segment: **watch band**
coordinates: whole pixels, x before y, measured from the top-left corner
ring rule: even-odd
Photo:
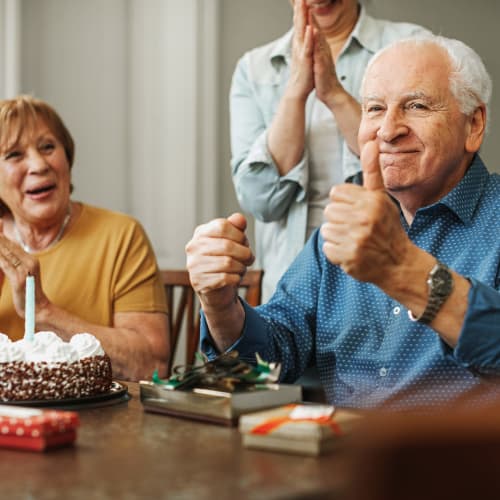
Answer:
[[[438,261],[437,262],[429,274],[427,281],[429,289],[429,295],[427,304],[425,309],[419,317],[415,317],[409,309],[408,312],[409,318],[413,321],[417,321],[424,324],[430,324],[436,316],[442,306],[453,290],[453,278],[451,273],[447,266]]]

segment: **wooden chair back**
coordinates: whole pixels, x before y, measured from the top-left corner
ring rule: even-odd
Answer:
[[[195,354],[198,349],[199,340],[200,318],[199,312],[200,308],[199,302],[189,279],[189,272],[185,269],[169,269],[160,271],[163,284],[165,288],[169,310],[169,320],[172,361],[176,351],[184,325],[186,342],[185,349],[185,364],[194,364]],[[242,296],[250,305],[255,306],[259,305],[261,301],[261,287],[263,270],[248,270],[242,280],[240,286],[243,290]]]

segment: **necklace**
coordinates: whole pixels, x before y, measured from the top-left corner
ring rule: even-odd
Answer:
[[[51,248],[53,246],[60,240],[66,228],[71,216],[71,203],[61,226],[56,236],[45,248],[38,250],[33,249],[23,241],[17,226],[14,220],[13,224],[15,237],[17,241],[21,246],[25,252],[30,253],[34,253]]]

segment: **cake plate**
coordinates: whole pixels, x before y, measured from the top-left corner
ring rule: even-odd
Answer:
[[[78,398],[71,398],[55,400],[35,400],[13,401],[0,401],[0,404],[20,406],[39,407],[46,407],[69,410],[81,410],[90,408],[94,408],[112,405],[127,401],[130,399],[127,386],[121,382],[113,381],[109,391],[100,394]]]

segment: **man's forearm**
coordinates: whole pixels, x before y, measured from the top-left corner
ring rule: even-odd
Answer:
[[[379,286],[390,296],[401,303],[411,311],[414,317],[420,316],[426,308],[429,296],[427,281],[429,273],[436,263],[436,258],[415,246],[403,265],[398,266],[394,273]],[[430,326],[438,333],[447,344],[453,347],[457,344],[464,320],[468,305],[468,293],[471,285],[464,277],[452,271],[453,281],[453,289],[450,295],[443,304]]]
[[[244,309],[238,297],[236,297],[234,302],[222,309],[218,308],[216,309],[206,305],[202,305],[203,310],[205,317],[211,336],[214,341],[219,352],[224,352],[232,345],[236,342],[241,335],[243,330],[245,319],[245,314]]]

